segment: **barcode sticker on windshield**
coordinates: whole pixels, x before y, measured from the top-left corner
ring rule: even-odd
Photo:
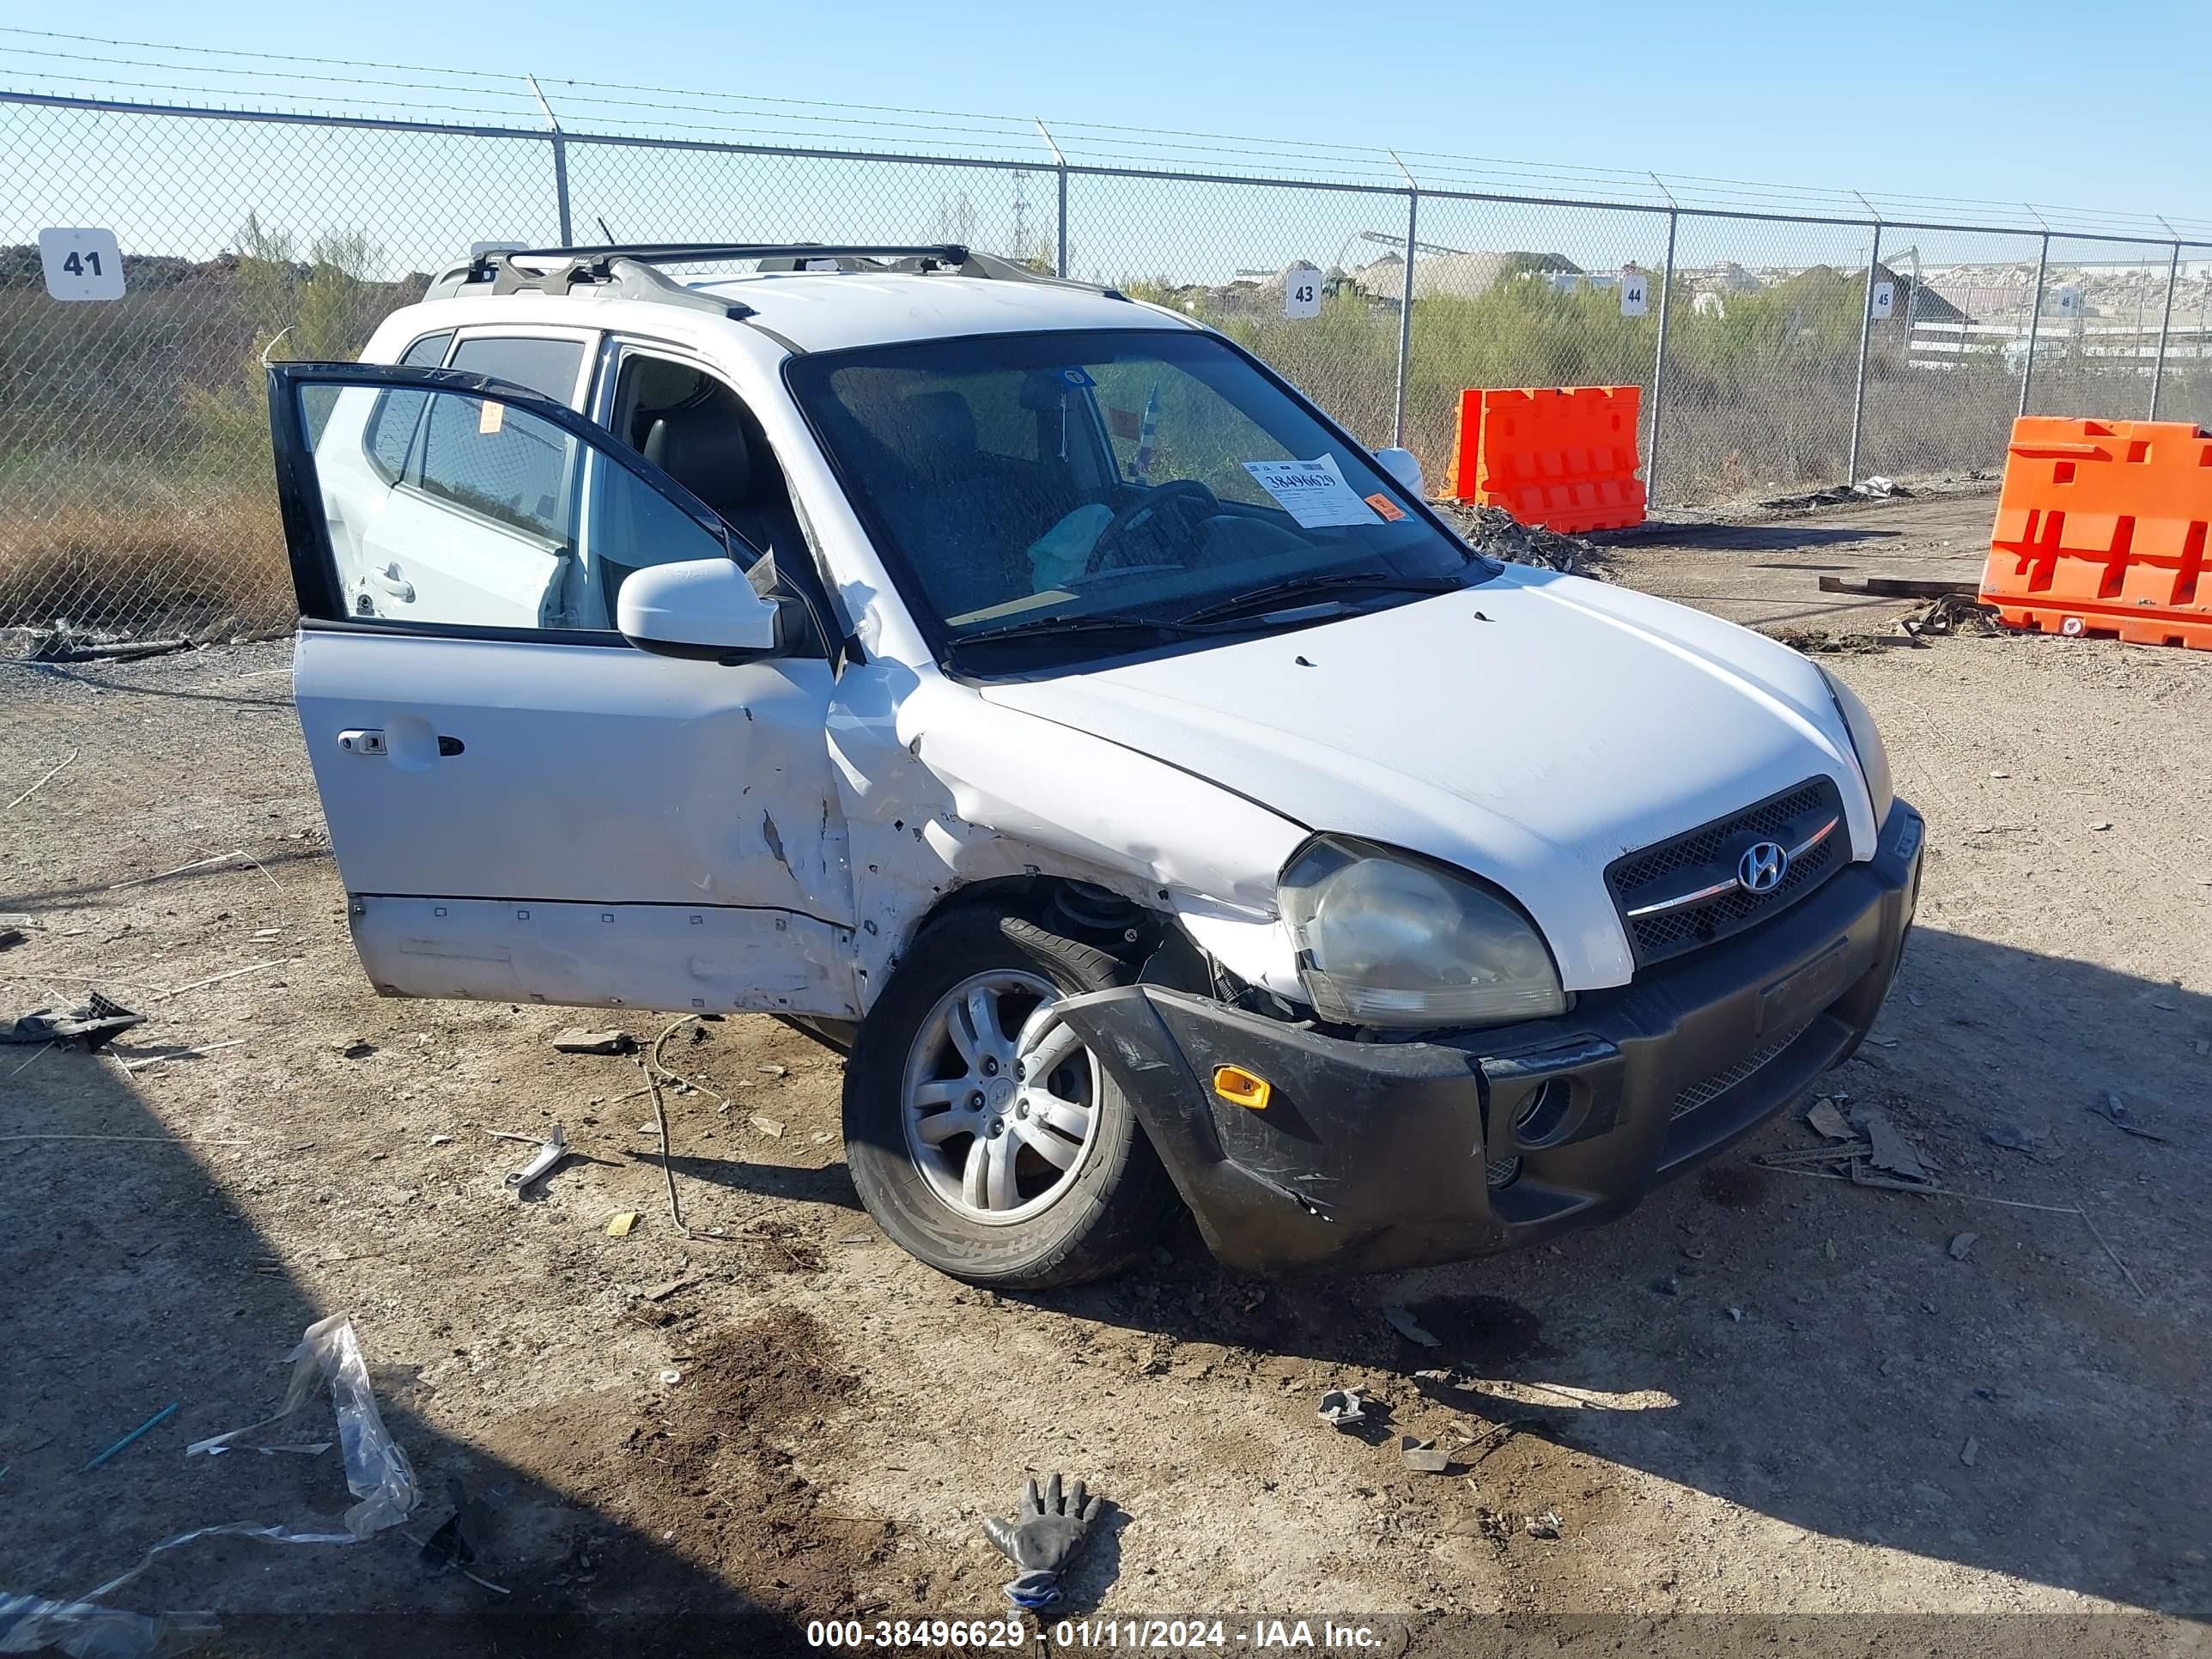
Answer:
[[[1355,492],[1342,476],[1333,456],[1324,454],[1315,460],[1249,461],[1242,464],[1259,485],[1304,528],[1374,524],[1378,517],[1374,509]]]

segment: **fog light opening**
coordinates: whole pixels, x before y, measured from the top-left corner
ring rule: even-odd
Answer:
[[[1549,1145],[1564,1132],[1572,1099],[1571,1085],[1564,1078],[1548,1079],[1531,1092],[1516,1113],[1512,1124],[1516,1142],[1525,1147],[1540,1147]]]
[[[1522,1172],[1523,1160],[1518,1156],[1489,1161],[1486,1169],[1486,1186],[1492,1191],[1499,1190],[1512,1184]]]

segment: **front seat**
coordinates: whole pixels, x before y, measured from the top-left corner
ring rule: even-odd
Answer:
[[[653,421],[641,452],[716,511],[754,548],[788,562],[805,556],[799,526],[779,471],[757,429],[748,434],[750,416],[732,403],[709,401],[669,411]],[[754,465],[753,444],[762,444],[761,465]]]

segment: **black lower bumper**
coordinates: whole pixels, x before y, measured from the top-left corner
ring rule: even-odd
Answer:
[[[1145,984],[1066,1000],[1060,1009],[1127,1096],[1216,1255],[1236,1267],[1372,1271],[1493,1254],[1623,1213],[1652,1187],[1717,1152],[1789,1103],[1855,1050],[1874,1022],[1893,978],[1917,900],[1923,830],[1918,812],[1899,800],[1882,826],[1875,858],[1850,866],[1783,914],[1741,935],[1616,988],[1582,994],[1570,1015],[1510,1028],[1406,1042],[1358,1042],[1315,1032],[1181,992]],[[1269,1103],[1255,1111],[1218,1099],[1210,1083],[1217,1066],[1243,1066],[1272,1085]]]

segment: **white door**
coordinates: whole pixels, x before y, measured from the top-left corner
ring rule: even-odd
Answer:
[[[302,620],[295,664],[296,700],[364,968],[385,994],[854,1016],[851,892],[824,733],[832,672],[805,594],[777,580],[794,622],[778,652],[722,661],[649,653],[611,629],[612,592],[585,589],[574,553],[588,520],[595,559],[612,569],[753,552],[690,492],[598,427],[550,399],[471,374],[347,364],[283,364],[270,369],[279,489]],[[416,399],[416,465],[383,471],[359,466],[359,429],[332,444],[349,408],[398,394]],[[362,547],[404,572],[435,571],[404,610],[362,615],[349,603],[342,550]]]

